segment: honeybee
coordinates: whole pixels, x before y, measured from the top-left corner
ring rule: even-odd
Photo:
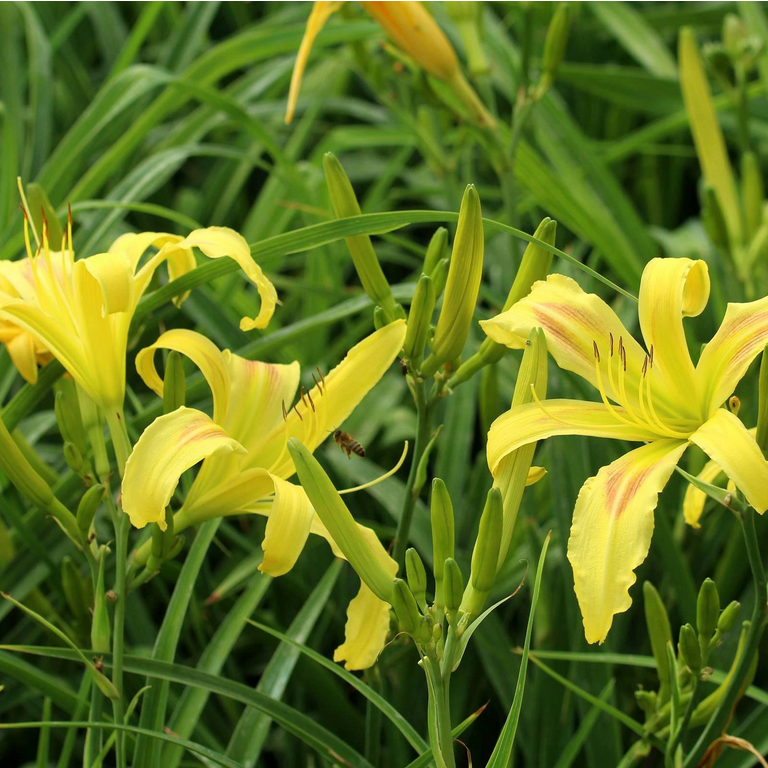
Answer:
[[[351,458],[351,454],[353,453],[362,458],[366,455],[364,448],[353,438],[347,433],[337,429],[333,434],[333,438],[337,445],[347,454],[348,458]]]

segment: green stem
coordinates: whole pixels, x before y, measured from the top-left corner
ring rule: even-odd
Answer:
[[[113,410],[107,412],[106,418],[110,433],[116,458],[119,474],[121,478],[123,477],[127,460],[132,450],[132,446],[129,439],[125,423],[125,418],[122,411]]]
[[[438,664],[432,659],[423,655],[423,665],[427,678],[430,710],[429,717],[429,733],[435,765],[439,768],[455,768],[455,763],[453,751],[453,737],[450,724],[450,715],[448,679],[442,677]]]
[[[758,648],[764,627],[766,615],[766,577],[762,562],[755,526],[755,510],[748,506],[743,513],[738,514],[745,540],[755,591],[755,601],[750,624],[744,645],[744,651],[722,700],[683,763],[684,768],[692,768],[698,765],[712,742],[719,737],[731,716],[733,708],[741,692]]]
[[[425,448],[429,441],[432,417],[432,408],[427,404],[424,382],[415,383],[413,390],[416,408],[417,428],[413,455],[408,478],[406,485],[402,508],[396,534],[393,552],[393,556],[399,567],[403,565],[405,553],[408,545],[409,536],[417,495],[414,488],[418,469]]]
[[[684,713],[683,718],[678,728],[668,744],[666,752],[666,759],[672,764],[674,764],[674,756],[677,748],[689,727],[692,716],[699,702],[703,689],[699,674],[695,678],[694,685]]]

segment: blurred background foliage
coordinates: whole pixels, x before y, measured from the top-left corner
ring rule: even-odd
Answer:
[[[655,255],[704,258],[712,274],[712,299],[706,313],[688,324],[693,351],[712,336],[727,303],[765,295],[766,255],[760,248],[748,276],[740,275],[701,209],[706,195],[679,84],[676,48],[681,26],[690,26],[705,49],[719,119],[736,169],[750,150],[762,171],[767,137],[768,18],[760,4],[709,2],[571,3],[571,36],[553,88],[523,114],[525,86],[538,80],[546,31],[557,3],[485,3],[482,9],[482,53],[468,74],[490,110],[519,131],[514,167],[501,167],[485,135],[456,113],[443,89],[385,42],[379,28],[352,3],[345,5],[316,41],[292,126],[283,124],[287,90],[309,3],[23,2],[0,4],[0,258],[17,258],[23,245],[15,176],[41,184],[61,216],[71,203],[79,254],[97,253],[125,230],[185,232],[196,226],[230,225],[252,243],[333,218],[320,161],[326,150],[339,156],[367,213],[409,210],[457,211],[464,184],[476,183],[486,217],[532,232],[544,215],[558,220],[557,246],[636,295],[643,265]],[[174,620],[178,632],[166,660],[242,682],[307,714],[378,765],[405,766],[416,754],[378,710],[311,658],[243,620],[250,616],[329,657],[342,636],[345,604],[356,587],[352,570],[336,566],[325,543],[311,541],[295,569],[275,582],[257,572],[263,521],[233,518],[221,524]],[[533,566],[547,530],[554,530],[535,625],[534,650],[563,652],[549,664],[573,683],[641,720],[633,691],[655,685],[642,607],[641,583],[654,581],[674,624],[695,620],[695,596],[704,577],[716,579],[723,605],[735,598],[751,606],[749,569],[738,527],[725,510],[709,510],[700,531],[684,527],[680,511],[684,482],[675,476],[659,503],[650,557],[639,571],[632,610],[619,616],[604,648],[586,648],[565,549],[574,501],[584,479],[624,451],[620,444],[573,437],[546,441],[536,456],[549,476],[527,492],[507,566],[494,589],[496,599],[510,593]],[[303,370],[327,369],[372,328],[371,304],[361,291],[343,240],[302,251],[260,258],[283,302],[266,332],[242,333],[237,323],[258,301],[238,275],[225,275],[196,288],[180,310],[169,304],[145,315],[133,334],[133,352],[168,327],[195,327],[223,347],[271,362],[301,361]],[[509,404],[520,355],[509,352],[497,366],[497,377],[476,377],[445,400],[431,473],[445,479],[457,509],[457,538],[465,563],[490,479],[483,452],[487,425]],[[618,766],[634,737],[620,723],[534,667],[530,672],[516,746],[519,766]],[[206,687],[170,686],[167,727],[246,765],[295,766],[334,764],[258,712]],[[514,694],[531,593],[524,589],[485,622],[452,685],[456,722],[488,703],[481,717],[462,737],[477,765],[486,761]],[[0,520],[0,587],[77,634],[77,617],[65,594],[61,574],[69,543],[4,481]],[[404,379],[395,366],[345,427],[366,447],[369,459],[350,461],[331,443],[318,453],[340,487],[359,484],[393,465],[415,425]],[[79,679],[75,663],[0,653],[0,720],[40,720],[49,705],[56,720],[76,717]],[[13,407],[21,432],[48,463],[61,498],[75,502],[82,491],[63,463],[49,383],[25,389],[4,349],[0,356],[0,399]],[[364,678],[423,733],[426,696],[412,648],[397,639]],[[150,655],[187,553],[129,598],[128,652]],[[417,224],[375,238],[376,251],[399,300],[409,301],[434,224]],[[479,318],[502,306],[525,243],[503,233],[488,232]],[[348,502],[359,520],[373,526],[386,544],[394,536],[406,470]],[[53,765],[82,735],[53,728],[41,757],[32,731],[0,731],[2,765]],[[742,704],[731,732],[768,751],[768,694],[758,691]],[[1,643],[56,645],[58,640],[7,604],[0,604]],[[129,366],[128,416],[134,439],[162,407]],[[728,13],[743,18],[753,47],[727,72],[717,52]],[[629,328],[637,330],[636,305],[557,258],[554,267],[610,301]],[[581,380],[551,365],[550,395],[588,397]],[[411,539],[427,562],[430,556],[426,493],[417,508]],[[755,369],[739,386],[743,420],[751,427],[757,415]],[[429,5],[466,64],[464,41],[445,5]],[[195,758],[167,744],[163,768],[199,764]],[[732,768],[757,764],[748,752],[730,751],[717,764]],[[734,636],[713,657],[714,667],[727,669],[734,652]],[[754,684],[768,689],[768,666],[763,653]],[[695,473],[704,457],[690,449],[684,463]],[[142,675],[128,675],[129,694],[142,687]],[[189,369],[200,404],[208,394]],[[768,526],[758,520],[762,543],[768,547]],[[469,349],[482,340],[476,325]]]

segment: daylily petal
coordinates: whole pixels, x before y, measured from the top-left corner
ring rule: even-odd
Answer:
[[[209,385],[213,398],[213,421],[223,426],[229,408],[231,388],[230,370],[225,357],[215,344],[202,334],[186,329],[173,329],[162,334],[155,343],[140,350],[136,357],[136,369],[148,387],[152,389],[158,396],[163,397],[163,382],[156,369],[154,359],[155,349],[165,349],[176,351],[188,357],[200,370]]]
[[[390,606],[375,595],[362,581],[358,593],[350,602],[347,609],[347,621],[345,627],[345,641],[335,649],[333,659],[338,662],[344,661],[346,670],[361,670],[372,666],[377,660],[385,644],[390,624]]]
[[[167,244],[178,242],[183,238],[181,236],[160,232],[142,232],[140,233],[126,233],[117,238],[111,245],[109,249],[109,253],[124,253],[129,260],[133,270],[135,272],[142,257],[148,248],[153,247],[160,249]]]
[[[586,293],[573,279],[559,274],[552,274],[544,281],[535,282],[529,296],[517,302],[508,310],[480,324],[487,335],[496,342],[514,349],[523,349],[533,327],[542,327],[545,332],[548,350],[560,367],[578,374],[597,388],[601,383],[609,398],[615,402],[625,404],[620,392],[611,387],[610,381],[618,382],[621,363],[618,352],[620,339],[626,354],[626,371],[620,371],[625,379],[626,398],[633,408],[637,408],[639,383],[646,354],[626,329],[614,311],[598,295]],[[595,343],[600,353],[601,382],[597,378],[595,360]]]
[[[225,350],[222,355],[230,370],[231,390],[230,405],[224,424],[229,433],[246,447],[249,453],[248,465],[268,467],[278,456],[285,442],[285,436],[279,434],[277,427],[284,427],[282,403],[291,404],[299,384],[300,366],[298,362],[287,364],[270,364],[258,361],[251,361]],[[270,440],[267,436],[278,437]]]
[[[38,376],[38,365],[37,356],[35,350],[35,342],[33,336],[28,332],[21,330],[14,334],[12,338],[5,342],[9,354],[14,365],[24,379],[31,384],[36,384]]]
[[[631,604],[629,590],[636,580],[634,570],[646,559],[654,526],[654,514],[659,492],[663,489],[688,444],[682,440],[658,440],[630,452],[600,470],[596,476],[587,480],[581,490],[576,504],[568,547],[568,558],[573,568],[575,589],[582,614],[586,638],[589,643],[604,642],[615,615],[628,609]]]
[[[547,474],[547,470],[543,467],[537,466],[531,466],[528,473],[525,486],[528,487],[533,485],[537,483]]]
[[[488,434],[487,459],[492,474],[496,477],[501,460],[510,453],[524,445],[556,435],[582,435],[642,442],[654,440],[656,435],[643,427],[624,424],[617,420],[602,403],[563,399],[542,401],[543,409],[535,402],[520,406],[508,411],[494,421]],[[626,417],[624,409],[615,407],[616,413]]]
[[[407,327],[403,320],[397,320],[378,330],[354,346],[343,360],[298,402],[288,414],[286,423],[275,428],[282,436],[283,446],[289,437],[297,437],[310,451],[314,451],[334,430],[340,427],[366,395],[381,378],[391,365],[402,348]],[[285,449],[269,471],[283,478],[289,478],[295,470],[289,454]]]
[[[290,85],[286,112],[285,123],[290,124],[293,117],[304,71],[315,39],[331,15],[340,8],[343,2],[334,2],[316,1],[313,5],[299,49],[293,71]]]
[[[136,528],[143,528],[147,523],[155,522],[165,530],[165,510],[183,473],[205,458],[221,452],[245,453],[245,449],[227,435],[223,428],[212,421],[206,414],[190,408],[183,407],[156,419],[143,433],[137,442],[126,464],[122,487],[122,506]]]
[[[768,463],[754,438],[740,420],[732,412],[720,409],[690,437],[690,441],[697,445],[715,461],[744,494],[751,505],[761,514],[768,509]]]
[[[261,300],[259,315],[255,319],[241,318],[240,327],[243,331],[265,328],[272,316],[277,302],[277,293],[272,283],[266,278],[261,269],[252,258],[250,248],[244,238],[234,230],[224,227],[210,227],[192,231],[187,237],[176,245],[177,248],[188,248],[195,247],[211,259],[226,257],[232,258],[241,268],[249,279],[255,284]]]
[[[85,268],[100,286],[103,300],[102,315],[132,311],[134,306],[134,281],[133,270],[128,257],[120,253],[102,253],[83,259],[76,263],[76,268]]]
[[[654,258],[645,267],[641,281],[638,312],[641,330],[649,351],[653,348],[654,370],[663,383],[663,388],[677,394],[676,400],[681,404],[697,403],[697,391],[695,371],[688,349],[683,324],[683,318],[700,314],[705,307],[709,296],[710,282],[707,264],[703,261],[683,258]]]
[[[715,408],[719,408],[732,393],[754,359],[768,344],[768,296],[749,303],[728,303],[724,319],[716,334],[703,350],[696,370],[703,389],[703,418],[708,417]]]

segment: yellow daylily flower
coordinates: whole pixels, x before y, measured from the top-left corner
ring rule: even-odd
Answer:
[[[482,325],[489,338],[513,348],[522,348],[532,327],[543,327],[549,350],[559,366],[582,376],[599,390],[601,402],[560,399],[535,401],[507,412],[494,422],[488,436],[488,463],[495,477],[505,456],[520,447],[555,435],[576,434],[645,443],[603,468],[583,485],[575,506],[568,551],[588,642],[603,642],[616,615],[630,607],[629,590],[636,580],[634,571],[647,556],[652,535],[657,498],[689,443],[697,444],[726,473],[760,514],[768,508],[768,464],[753,436],[735,415],[721,407],[768,341],[768,297],[750,303],[729,304],[721,326],[694,366],[686,344],[683,317],[699,315],[706,305],[710,286],[706,262],[658,257],[647,264],[642,275],[638,311],[645,349],[629,334],[613,310],[596,295],[585,293],[573,279],[557,274],[535,284],[527,297]]]
[[[468,109],[479,124],[493,127],[494,121],[462,73],[455,51],[446,36],[423,5],[415,0],[407,2],[378,0],[374,2],[360,2],[364,9],[381,27],[396,45],[428,73],[445,82]],[[290,85],[285,121],[287,125],[292,121],[304,72],[314,41],[328,20],[344,3],[339,1],[316,0],[313,5],[299,49]]]
[[[202,461],[200,469],[174,521],[175,533],[211,518],[250,512],[267,516],[261,570],[275,577],[286,573],[294,566],[311,532],[328,539],[337,556],[342,556],[317,516],[301,486],[287,481],[296,472],[286,441],[295,436],[312,452],[343,423],[388,369],[402,348],[406,330],[406,322],[399,320],[383,327],[357,344],[331,373],[313,375],[317,385],[305,393],[303,386],[297,403],[291,408],[299,383],[299,364],[275,365],[245,359],[227,350],[221,352],[212,341],[194,331],[179,329],[168,331],[137,355],[136,366],[147,385],[162,397],[163,383],[154,365],[156,349],[174,350],[187,356],[198,366],[210,387],[213,398],[213,416],[185,406],[156,419],[139,438],[127,462],[122,488],[122,506],[137,529],[154,522],[165,529],[165,510],[183,473]],[[363,584],[348,609],[347,640],[336,653],[337,660],[346,659],[348,669],[370,667],[383,646],[388,626],[388,608]],[[372,530],[363,531],[375,554],[397,570]],[[137,562],[146,561],[147,548],[136,553]]]
[[[22,374],[30,381],[36,380],[37,373],[33,369],[34,356],[54,356],[90,397],[103,408],[108,419],[122,413],[128,333],[133,314],[157,267],[166,260],[171,280],[195,267],[194,247],[210,258],[229,257],[235,260],[258,289],[261,299],[260,311],[256,319],[242,318],[242,330],[266,327],[277,303],[275,289],[252,259],[249,246],[242,236],[229,228],[213,227],[192,231],[187,237],[157,232],[121,235],[111,246],[109,251],[76,260],[73,248],[71,219],[60,251],[51,250],[45,230],[40,247],[32,251],[25,217],[26,259],[0,262],[0,339],[7,346]],[[160,249],[141,266],[139,261],[150,246]]]

